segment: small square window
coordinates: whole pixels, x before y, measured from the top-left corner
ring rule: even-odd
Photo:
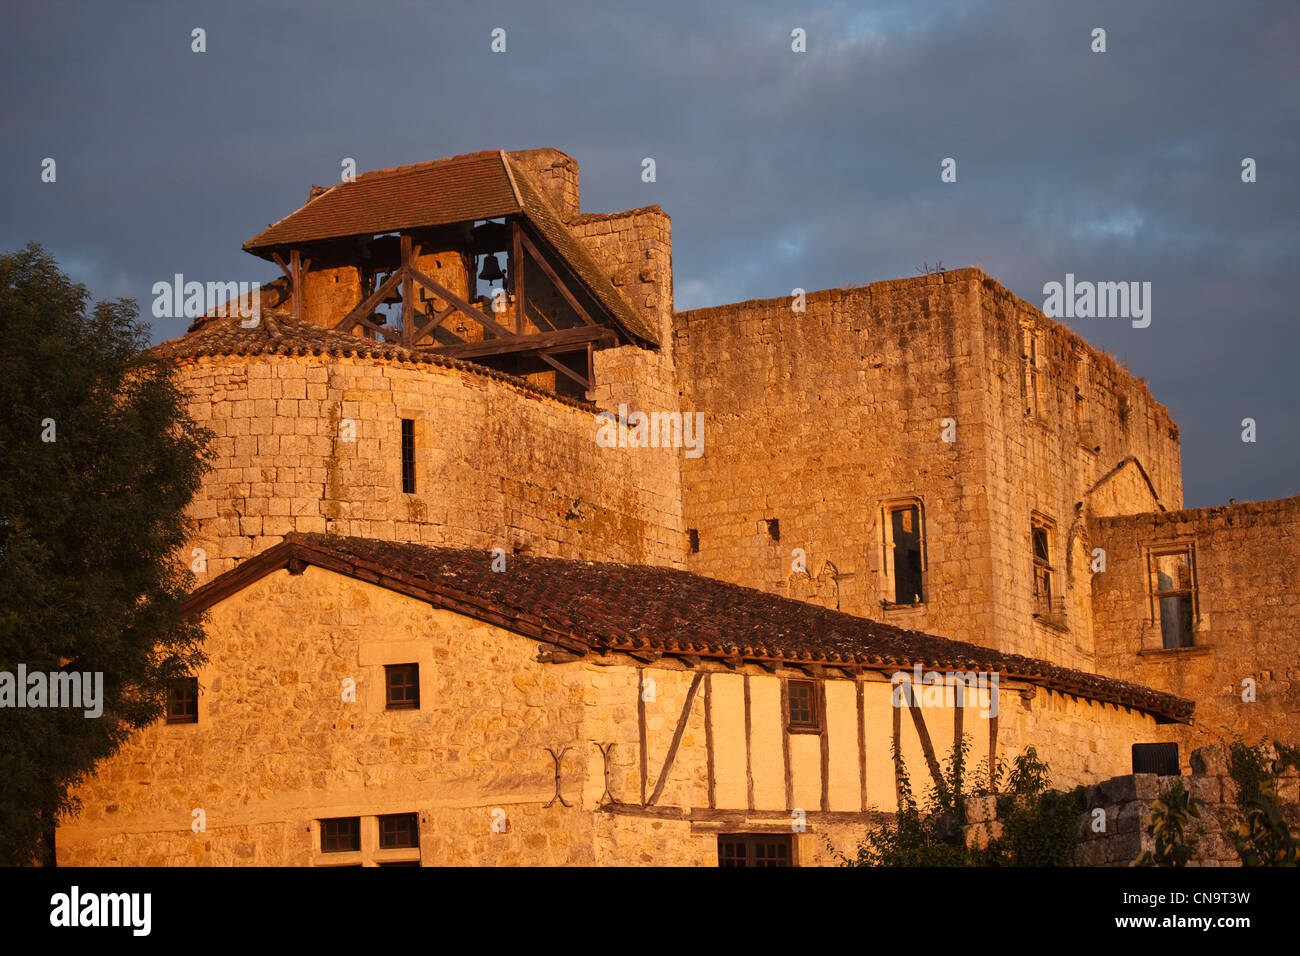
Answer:
[[[787,684],[787,727],[790,732],[820,732],[822,728],[817,682],[806,680],[789,680]]]
[[[321,845],[321,853],[355,852],[360,850],[360,817],[355,817],[324,819],[320,821]]]
[[[386,689],[386,709],[419,709],[419,683],[418,664],[385,665]]]
[[[166,708],[166,724],[188,723],[196,723],[198,710],[198,686],[196,677],[186,677],[173,680],[168,689]]]
[[[394,849],[419,848],[418,814],[412,812],[404,814],[382,815],[378,817],[379,825],[379,849]]]

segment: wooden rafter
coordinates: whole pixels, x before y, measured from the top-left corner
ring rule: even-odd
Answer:
[[[452,305],[489,331],[503,338],[515,337],[513,332],[496,322],[480,310],[474,308],[470,303],[435,281],[413,266],[409,266],[407,270],[414,280]]]
[[[402,282],[403,274],[400,269],[391,274],[375,291],[349,312],[347,316],[334,327],[339,330],[348,331],[356,324],[361,324],[384,334],[387,339],[390,332],[374,324],[369,318],[375,308]]]
[[[538,264],[557,289],[585,323],[589,325],[597,325],[587,312],[579,303],[567,286],[528,237],[522,229],[517,233],[524,248]]]

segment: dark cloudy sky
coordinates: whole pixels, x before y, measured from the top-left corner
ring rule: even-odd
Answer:
[[[1300,2],[920,2],[771,4],[756,2],[524,3],[346,2],[78,3],[5,1],[0,23],[0,250],[39,240],[98,298],[132,296],[149,312],[152,284],[178,273],[203,280],[271,280],[275,271],[240,250],[241,242],[304,202],[310,184],[337,182],[344,156],[364,171],[482,149],[557,146],[581,163],[584,212],[660,204],[672,216],[678,309],[907,276],[941,260],[946,269],[976,264],[1039,306],[1044,283],[1065,278],[1152,282],[1152,324],[1143,330],[1117,319],[1074,319],[1072,327],[1144,378],[1181,425],[1188,506],[1300,493],[1296,295],[1300,202]],[[184,320],[157,320],[156,339],[182,333]],[[1258,161],[1258,183],[1241,183],[1242,158]],[[957,159],[957,183],[939,182],[944,157]],[[1258,443],[1241,442],[1241,419],[1258,421]],[[39,181],[43,158],[56,158],[57,183]],[[1106,29],[1107,53],[1090,52],[1092,28]],[[492,28],[506,29],[506,53],[489,51]],[[641,182],[642,158],[657,160],[657,183]],[[207,53],[191,53],[192,28],[205,29]],[[793,28],[807,30],[807,53],[791,52]]]

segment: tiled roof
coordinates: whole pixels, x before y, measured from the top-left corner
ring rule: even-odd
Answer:
[[[243,244],[245,250],[258,254],[273,247],[344,236],[364,235],[496,217],[521,211],[498,151],[486,151],[429,162],[363,173],[350,182],[339,182]]]
[[[626,332],[649,344],[660,345],[658,330],[629,303],[583,244],[576,238],[521,164],[510,162],[505,152],[489,151],[361,174],[352,182],[336,184],[243,244],[245,250],[268,259],[273,248],[337,237],[363,235],[492,218],[521,213],[570,266],[579,280]]]
[[[291,315],[262,308],[260,322],[252,328],[245,328],[240,317],[210,318],[183,336],[163,342],[149,350],[153,354],[169,359],[186,359],[204,356],[306,355],[354,356],[457,369],[499,381],[558,402],[589,410],[595,408],[592,404],[560,396],[540,388],[523,379],[463,360],[423,350],[412,350],[396,344],[369,340],[301,320],[295,321]]]
[[[712,658],[731,664],[752,663],[892,672],[919,664],[931,670],[987,671],[1068,694],[1139,709],[1165,721],[1187,722],[1193,711],[1192,702],[1134,684],[1057,666],[1047,662],[909,630],[669,568],[517,556],[508,557],[506,572],[492,571],[492,553],[330,535],[292,534],[280,543],[193,592],[187,610],[200,612],[268,573],[286,567],[296,571],[309,564],[374,583],[580,653],[618,651],[649,659],[667,655],[691,662]]]

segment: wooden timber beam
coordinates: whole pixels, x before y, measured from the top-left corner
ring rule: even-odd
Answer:
[[[442,346],[436,348],[437,353],[462,358],[469,358],[544,350],[552,351],[569,347],[576,351],[590,344],[609,346],[617,343],[617,337],[613,330],[603,327],[576,327],[574,328],[499,339]]]
[[[301,258],[299,250],[293,249],[290,253],[290,261],[287,265],[277,251],[272,253],[272,258],[289,280],[292,305],[292,315],[295,320],[301,320],[301,278],[304,271],[310,267],[311,258]]]
[[[537,357],[557,371],[563,374],[581,386],[585,389],[591,389],[594,383],[575,372],[545,352],[537,352]]]
[[[430,335],[452,314],[459,310],[453,305],[449,305],[448,307],[433,317],[430,321],[420,328],[413,334],[411,339],[412,347],[423,338]]]
[[[415,281],[424,286],[486,329],[503,338],[512,338],[516,337],[512,331],[496,322],[483,312],[474,308],[470,303],[435,281],[413,266],[409,266],[406,270]]]
[[[652,806],[656,804],[663,792],[668,775],[672,767],[689,719],[692,706],[696,696],[703,676],[702,672],[696,672],[689,687],[685,701],[675,728],[674,734],[648,805]]]
[[[510,280],[514,289],[515,301],[515,333],[522,336],[525,320],[524,265],[524,254],[521,240],[522,232],[518,217],[512,217],[511,222],[512,245],[509,265],[510,273]]]
[[[570,305],[578,314],[587,325],[597,325],[587,312],[580,304],[569,289],[531,241],[522,229],[517,233],[524,248],[537,262],[547,276]]]
[[[412,265],[412,236],[403,233],[400,237],[400,273],[402,277],[402,306],[401,329],[402,344],[409,348],[414,344],[411,335],[414,322],[414,286],[411,273]]]
[[[381,332],[388,338],[387,332],[369,321],[369,316],[380,303],[396,288],[403,278],[403,271],[399,269],[391,274],[374,292],[349,312],[334,328],[341,331],[349,331],[355,324],[362,324]]]

